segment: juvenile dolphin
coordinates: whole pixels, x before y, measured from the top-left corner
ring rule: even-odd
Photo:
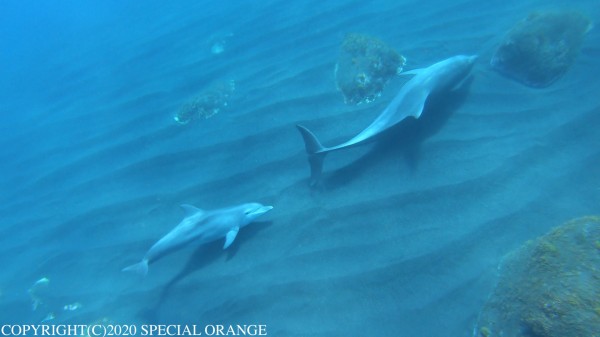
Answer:
[[[172,230],[153,245],[148,251],[140,262],[125,268],[121,271],[132,271],[142,275],[146,275],[148,271],[148,264],[174,251],[179,249],[193,241],[199,245],[214,241],[221,238],[225,237],[224,249],[230,246],[235,239],[239,230],[250,223],[256,218],[272,209],[272,206],[265,206],[259,203],[247,203],[241,205],[209,211],[202,210],[191,205],[180,205],[186,211],[186,217]]]
[[[422,69],[417,69],[403,73],[414,75],[400,90],[393,100],[371,124],[358,134],[349,140],[338,145],[330,147],[324,147],[313,133],[302,125],[296,125],[304,140],[311,171],[311,185],[315,185],[320,177],[325,155],[330,152],[366,143],[384,131],[396,125],[408,117],[419,118],[423,110],[426,101],[430,94],[439,91],[451,89],[458,86],[470,73],[477,56],[458,55],[444,60]]]

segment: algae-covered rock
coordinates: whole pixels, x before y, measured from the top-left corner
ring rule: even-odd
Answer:
[[[338,88],[344,96],[346,104],[353,104],[353,105],[372,102],[376,97],[380,96],[383,89],[387,82],[394,76],[401,71],[406,59],[381,41],[373,37],[359,34],[348,34],[343,41],[340,55],[336,64],[335,71],[336,84]]]
[[[193,120],[201,118],[206,119],[211,117],[219,112],[228,105],[228,101],[235,88],[235,83],[232,79],[231,81],[218,82],[212,85],[207,89],[182,106],[179,111],[175,114],[174,119],[178,124],[187,124]]]
[[[586,16],[578,12],[534,12],[514,26],[509,32],[492,57],[491,64],[494,69],[505,75],[532,87],[547,87],[565,74],[578,55],[586,33],[591,29],[592,23]]]
[[[600,217],[593,216],[576,219],[556,228],[543,237],[528,242],[522,247],[506,256],[499,269],[500,274],[497,286],[481,313],[473,336],[489,337],[565,337],[600,336]]]

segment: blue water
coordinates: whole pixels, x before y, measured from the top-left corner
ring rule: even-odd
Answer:
[[[488,61],[507,30],[532,10],[566,6],[580,9],[596,22],[600,16],[595,0],[571,2],[523,1],[273,1],[259,2],[155,1],[55,2],[7,1],[0,3],[0,162],[0,323],[37,323],[52,315],[51,323],[86,324],[99,321],[127,324],[266,324],[271,336],[469,336],[496,278],[496,267],[504,254],[571,218],[600,212],[600,102],[600,36],[596,28],[588,33],[579,58],[566,75],[547,89],[532,89],[503,77],[489,68]],[[312,129],[327,146],[349,138],[371,122],[405,82],[400,76],[392,81],[375,103],[354,107],[345,105],[335,86],[334,67],[344,35],[357,32],[377,36],[408,58],[407,69],[421,68],[456,54],[480,54],[467,93],[426,110],[423,119],[404,128],[406,132],[373,145],[331,154],[326,160],[323,188],[310,189],[304,144],[294,125],[299,122]],[[146,279],[120,271],[140,259],[148,248],[182,219],[181,203],[213,209],[253,201],[273,205],[275,209],[241,232],[232,246],[224,253],[221,242],[183,249],[151,265]],[[235,80],[236,88],[227,108],[210,118],[179,126],[172,117],[185,102],[217,81]],[[226,40],[222,54],[211,53],[214,40]],[[78,304],[77,310],[64,310],[68,304]]]

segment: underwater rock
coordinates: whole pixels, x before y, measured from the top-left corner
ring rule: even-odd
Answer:
[[[340,55],[335,67],[335,76],[337,86],[344,96],[346,104],[351,104],[355,105],[359,104],[372,102],[376,97],[380,96],[384,87],[390,79],[401,71],[406,59],[384,43],[377,39],[369,36],[358,34],[348,34],[343,41]]]
[[[490,63],[493,68],[506,76],[533,87],[547,87],[565,74],[576,58],[581,48],[585,35],[592,27],[591,21],[581,13],[575,12],[534,12],[514,26],[509,32],[494,54]]]
[[[473,336],[484,337],[568,337],[597,336],[600,328],[600,217],[591,216],[572,220],[535,240],[529,241],[522,247],[506,256],[499,269],[500,273],[497,286],[481,313]]]
[[[174,119],[177,123],[185,125],[194,120],[201,118],[206,119],[211,117],[227,106],[229,98],[235,89],[235,82],[232,80],[229,81],[219,82],[211,86],[207,89],[182,106],[179,111],[175,114]]]

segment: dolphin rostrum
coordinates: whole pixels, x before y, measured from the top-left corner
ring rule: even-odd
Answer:
[[[239,230],[250,223],[256,218],[272,209],[272,206],[265,206],[259,203],[247,203],[241,205],[220,209],[210,211],[202,210],[191,205],[180,205],[186,213],[186,217],[173,229],[153,245],[147,252],[141,262],[130,266],[123,269],[123,271],[132,271],[142,275],[146,275],[148,271],[148,264],[192,242],[197,243],[199,245],[214,241],[224,237],[225,241],[223,249],[229,247],[235,239]]]
[[[469,75],[477,56],[458,55],[444,60],[425,68],[409,71],[402,74],[415,75],[403,86],[393,100],[371,124],[358,134],[349,140],[338,145],[330,147],[324,147],[313,133],[302,125],[296,125],[303,138],[311,170],[311,185],[315,185],[320,177],[325,155],[330,152],[366,143],[384,131],[396,125],[408,117],[420,118],[426,101],[430,94],[439,91],[455,88]]]

